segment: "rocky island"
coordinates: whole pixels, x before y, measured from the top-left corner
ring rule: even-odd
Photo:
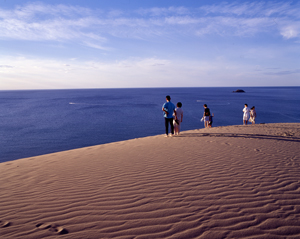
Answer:
[[[245,91],[241,89],[237,89],[236,91],[233,91],[233,93],[245,93]]]

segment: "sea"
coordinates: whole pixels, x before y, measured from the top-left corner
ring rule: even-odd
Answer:
[[[166,95],[170,95],[173,103],[181,102],[184,113],[182,127],[182,131],[204,128],[204,124],[200,120],[203,114],[203,104],[207,104],[214,116],[213,127],[236,125],[242,125],[242,120],[244,104],[248,104],[249,107],[255,106],[257,114],[256,123],[260,124],[267,123],[283,123],[300,122],[300,87],[243,87],[244,93],[233,93],[238,88],[230,87],[206,87],[204,88],[156,88],[112,89],[83,89],[61,90],[32,90],[0,91],[0,162],[4,162],[34,156],[84,147],[137,138],[164,134],[164,122],[162,108]]]

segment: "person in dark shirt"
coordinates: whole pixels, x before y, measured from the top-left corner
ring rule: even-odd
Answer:
[[[204,112],[203,116],[204,122],[204,126],[205,128],[209,127],[210,115],[210,111],[208,107],[207,108],[207,104],[204,104]]]

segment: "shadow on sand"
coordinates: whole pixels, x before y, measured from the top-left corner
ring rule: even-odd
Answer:
[[[277,140],[280,141],[299,142],[300,142],[300,138],[296,137],[292,137],[292,135],[272,135],[252,134],[245,134],[227,133],[184,133],[175,137],[221,137],[240,138],[259,139]]]

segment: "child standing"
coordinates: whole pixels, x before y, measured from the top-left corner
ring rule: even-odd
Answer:
[[[255,124],[256,113],[255,106],[253,106],[250,111],[250,117],[249,121],[253,123],[251,124]]]
[[[209,120],[208,127],[211,128],[212,126],[214,114],[213,113],[209,116]]]
[[[174,122],[174,129],[175,135],[179,135],[180,131],[180,127],[182,122],[183,116],[183,110],[181,109],[182,105],[182,103],[180,102],[177,103],[177,108],[175,110],[174,119],[173,124]]]

